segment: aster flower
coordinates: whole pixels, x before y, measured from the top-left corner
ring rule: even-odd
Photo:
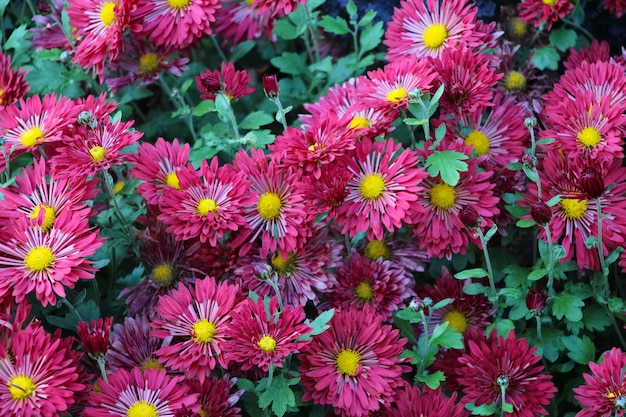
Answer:
[[[454,47],[461,42],[472,48],[483,46],[483,34],[477,30],[476,25],[477,19],[476,14],[478,10],[473,3],[462,0],[454,0],[443,3],[436,0],[419,1],[415,0],[402,0],[399,8],[395,8],[391,21],[388,26],[383,43],[388,47],[387,60],[391,62],[405,60],[406,56],[420,58],[427,56],[440,57],[443,50],[450,47]]]
[[[146,37],[157,46],[170,47],[180,50],[197,43],[203,37],[212,33],[212,26],[216,20],[215,13],[221,6],[219,0],[145,0],[147,12],[142,15],[142,28],[140,35]]]
[[[28,73],[20,67],[17,71],[11,68],[11,56],[5,55],[0,51],[0,110],[3,110],[23,98],[30,88],[27,83],[25,78]]]
[[[574,49],[573,47],[569,49],[569,54],[563,64],[566,70],[572,71],[581,66],[583,62],[591,63],[595,63],[599,61],[604,62],[609,62],[611,58],[610,51],[610,44],[604,40],[599,41],[594,38],[589,46],[583,46],[578,50]]]
[[[176,337],[175,342],[156,351],[159,362],[174,370],[186,372],[191,377],[197,377],[201,383],[218,364],[226,369],[229,360],[223,349],[223,343],[230,335],[231,314],[241,296],[239,287],[222,282],[218,285],[212,276],[196,280],[192,286],[179,285],[170,295],[161,296],[155,311],[162,317],[152,322],[153,335],[161,338]]]
[[[367,232],[368,239],[382,239],[385,231],[391,232],[402,227],[404,221],[411,221],[406,214],[410,212],[419,212],[423,210],[418,202],[416,193],[423,189],[419,184],[428,174],[417,166],[417,154],[408,148],[399,153],[402,146],[389,139],[381,143],[364,137],[357,145],[354,157],[347,161],[348,169],[354,176],[347,184],[348,195],[337,213],[336,221],[338,226],[342,227],[342,234],[348,233],[351,238],[360,232]]]
[[[404,361],[399,358],[406,340],[400,339],[398,330],[392,330],[391,325],[383,325],[382,317],[376,314],[373,308],[367,306],[362,310],[352,308],[345,310],[336,310],[333,317],[329,322],[330,328],[317,336],[304,348],[299,356],[301,364],[298,370],[301,374],[301,382],[304,390],[303,401],[313,400],[316,404],[333,406],[337,412],[350,417],[364,417],[380,409],[381,405],[389,405],[395,395],[395,390],[402,384],[401,374],[409,368],[400,364]]]
[[[513,417],[532,417],[543,414],[549,414],[545,408],[557,390],[550,375],[542,374],[543,366],[536,364],[541,360],[540,356],[535,355],[536,347],[529,347],[525,338],[516,338],[514,331],[510,332],[507,338],[497,337],[494,329],[487,340],[477,342],[469,340],[469,353],[465,353],[459,360],[458,381],[464,393],[463,402],[473,402],[477,405],[488,404],[501,404],[502,399],[513,407],[513,413],[507,413]]]
[[[235,406],[244,392],[244,390],[238,390],[233,393],[232,391],[238,378],[232,378],[227,374],[220,378],[213,376],[206,379],[201,383],[196,380],[187,380],[186,382],[190,389],[191,393],[195,393],[199,395],[197,402],[201,409],[194,415],[206,416],[233,417],[241,417],[241,409]]]
[[[47,335],[42,327],[30,324],[26,329],[17,331],[12,336],[12,343],[10,352],[5,345],[0,345],[0,413],[4,416],[37,417],[53,417],[66,414],[71,406],[81,399],[88,387],[84,382],[87,378],[83,367],[79,362],[82,354],[72,349],[71,343],[60,339],[58,333],[53,336]]]
[[[414,278],[405,272],[404,268],[396,268],[388,261],[372,261],[353,251],[349,258],[338,268],[336,280],[324,293],[326,300],[323,306],[347,308],[355,305],[359,310],[370,306],[386,320],[390,319],[393,312],[406,306],[405,300],[416,295],[413,289]]]
[[[306,0],[253,0],[251,6],[253,8],[257,9],[259,13],[267,13],[271,12],[272,17],[283,15],[287,15],[298,8],[298,4],[304,4]]]
[[[521,20],[528,24],[532,24],[537,28],[539,28],[541,24],[546,23],[547,32],[551,30],[552,24],[568,15],[574,6],[569,0],[524,0],[520,3],[518,3],[517,8],[519,12],[519,16]]]
[[[420,249],[416,242],[397,237],[392,235],[380,240],[376,239],[370,241],[364,242],[360,252],[367,258],[372,261],[389,261],[393,268],[404,269],[407,273],[416,272],[424,272],[425,264],[429,259],[425,251]]]
[[[189,392],[189,387],[181,382],[185,379],[181,376],[173,377],[168,376],[164,370],[147,369],[143,371],[136,367],[131,370],[120,369],[108,375],[108,381],[98,380],[99,392],[93,392],[89,399],[90,406],[83,411],[84,417],[108,417],[112,415],[127,416],[131,417],[142,416],[175,417],[177,412],[187,407],[195,411],[200,407],[195,406],[198,395]]]
[[[38,10],[39,14],[34,15],[32,19],[38,26],[29,28],[30,36],[29,40],[34,48],[38,51],[56,48],[66,51],[72,51],[72,46],[62,27],[57,23],[62,21],[62,13],[64,6],[64,0],[50,0],[44,4],[49,8],[46,10]]]
[[[337,212],[347,198],[348,192],[347,186],[348,182],[352,180],[353,174],[342,164],[334,164],[325,166],[320,169],[321,175],[319,179],[316,179],[312,176],[304,176],[299,185],[300,190],[306,195],[310,204],[308,210],[312,217],[322,214],[331,219],[337,217]]]
[[[110,333],[113,322],[113,317],[108,317],[105,319],[92,320],[91,325],[85,321],[79,321],[77,329],[77,333],[84,351],[87,352],[90,357],[96,360],[105,356],[111,345]]]
[[[301,336],[310,332],[313,328],[303,323],[305,315],[301,305],[296,307],[286,306],[280,311],[277,297],[268,298],[259,297],[256,302],[249,298],[242,302],[239,309],[232,313],[231,329],[230,334],[232,338],[226,341],[224,348],[231,360],[240,364],[242,370],[259,369],[267,373],[271,364],[280,368],[283,366],[282,362],[291,354],[297,353],[308,341],[298,340]]]
[[[51,229],[45,233],[42,226],[33,226],[29,219],[19,218],[10,223],[2,237],[0,244],[0,294],[4,295],[10,293],[21,303],[29,293],[34,292],[38,300],[45,306],[49,304],[55,305],[57,296],[66,297],[65,287],[72,288],[79,279],[93,279],[94,273],[93,262],[87,259],[103,244],[104,239],[98,237],[98,232],[88,228],[87,219],[79,218],[69,211],[63,211],[55,220]]]
[[[215,100],[217,94],[222,93],[230,100],[246,96],[251,94],[256,90],[253,88],[248,88],[250,78],[247,72],[242,70],[235,70],[235,65],[231,62],[222,62],[220,70],[206,70],[194,78],[198,89],[201,93],[201,98],[205,100]]]
[[[460,417],[467,417],[471,414],[464,408],[462,403],[456,403],[457,393],[453,393],[451,397],[445,397],[441,389],[433,390],[425,386],[421,392],[419,387],[406,384],[403,388],[398,390],[393,405],[387,408],[387,417],[394,417],[419,416],[437,416]]]
[[[216,21],[213,29],[216,34],[222,36],[225,42],[229,40],[232,44],[237,45],[244,41],[253,40],[260,38],[264,35],[272,43],[276,41],[276,35],[273,34],[274,22],[278,16],[272,14],[272,10],[266,10],[262,12],[258,9],[253,7],[253,1],[245,0],[234,0],[223,4],[216,14]]]
[[[623,405],[626,400],[626,383],[624,380],[624,369],[626,366],[626,354],[618,348],[613,348],[609,351],[605,352],[602,356],[602,362],[589,362],[589,367],[592,374],[583,374],[585,384],[573,389],[574,397],[584,408],[576,414],[576,417],[596,417],[623,416],[624,412]]]

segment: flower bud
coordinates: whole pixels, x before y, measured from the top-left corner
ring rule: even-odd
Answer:
[[[532,219],[536,222],[540,224],[546,224],[551,220],[552,216],[552,208],[543,202],[541,200],[531,204],[530,213]]]
[[[588,197],[595,199],[600,197],[604,193],[605,187],[604,179],[602,175],[601,171],[591,166],[587,166],[582,170],[580,178],[580,186],[582,190],[586,193]]]
[[[51,12],[51,8],[49,3],[45,1],[39,1],[37,5],[37,10],[38,14],[45,16],[50,14]]]
[[[81,111],[78,116],[77,119],[78,124],[91,127],[93,130],[98,124],[98,123],[96,119],[92,113],[87,111]]]
[[[91,357],[95,360],[104,357],[111,345],[110,334],[111,327],[113,323],[113,317],[109,317],[104,320],[101,318],[96,321],[95,320],[91,322],[91,330],[87,322],[83,321],[78,323],[78,327],[77,332],[84,350]]]
[[[535,168],[537,165],[537,159],[534,155],[528,154],[524,154],[522,158],[522,163],[526,166],[530,168]]]
[[[459,212],[459,218],[464,225],[469,228],[473,228],[478,226],[480,217],[477,211],[474,207],[465,205],[461,208]]]
[[[262,77],[262,82],[264,91],[267,97],[271,99],[276,99],[279,95],[279,88],[276,74],[264,74]]]
[[[524,119],[524,123],[527,128],[530,129],[534,128],[537,123],[537,119],[533,116],[531,116]]]
[[[543,290],[537,289],[530,289],[526,297],[526,303],[527,307],[533,314],[537,315],[541,315],[542,310],[546,307],[547,303],[547,294]]]

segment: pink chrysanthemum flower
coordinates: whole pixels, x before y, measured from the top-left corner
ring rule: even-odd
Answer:
[[[229,41],[235,45],[248,40],[254,40],[262,37],[263,35],[272,42],[276,42],[276,35],[273,34],[274,22],[278,16],[272,14],[270,10],[262,12],[252,6],[253,1],[249,0],[233,0],[225,4],[216,12],[216,21],[213,29],[216,34],[222,36],[225,41]]]
[[[278,252],[272,253],[264,257],[259,256],[260,248],[255,249],[255,253],[249,253],[239,259],[233,274],[244,292],[253,291],[261,296],[274,294],[275,290],[268,279],[275,279],[284,304],[292,306],[303,306],[310,300],[318,304],[318,293],[326,291],[335,281],[334,268],[340,264],[343,247],[330,237],[324,227],[317,227],[301,249],[291,252],[285,257]]]
[[[407,273],[416,272],[423,272],[426,264],[429,258],[426,252],[418,247],[416,242],[408,240],[404,240],[395,236],[386,236],[381,240],[375,239],[370,241],[364,242],[360,252],[367,258],[372,261],[389,261],[393,268],[404,269]]]
[[[202,382],[218,364],[226,369],[229,360],[223,349],[223,343],[230,335],[231,314],[241,296],[239,287],[222,282],[218,285],[213,277],[195,280],[194,286],[180,285],[168,295],[161,296],[155,311],[162,317],[152,323],[154,336],[162,338],[175,337],[177,342],[159,349],[156,353],[159,357],[159,362],[174,370],[185,372],[191,377],[196,377]]]
[[[360,88],[357,93],[357,99],[360,104],[360,108],[373,108],[378,110],[391,111],[397,115],[397,108],[408,108],[409,93],[414,90],[425,92],[431,88],[437,75],[430,64],[425,60],[400,59],[374,71],[368,72],[367,78],[362,80]]]
[[[299,176],[290,169],[280,169],[275,162],[269,160],[261,149],[252,149],[250,157],[245,151],[241,151],[235,156],[234,164],[235,170],[240,170],[246,174],[251,183],[250,193],[254,198],[255,204],[247,208],[247,217],[252,236],[241,252],[246,252],[253,241],[260,237],[261,241],[261,256],[265,257],[271,252],[280,251],[283,256],[287,258],[289,251],[295,251],[302,247],[310,233],[308,225],[304,197],[298,187]],[[244,234],[241,238],[247,238]]]
[[[613,13],[620,19],[626,10],[626,1],[622,0],[604,0],[603,4],[603,8]]]
[[[327,166],[321,168],[321,176],[318,180],[311,176],[307,176],[303,177],[299,186],[301,190],[307,197],[310,204],[309,213],[314,217],[323,213],[329,219],[336,218],[337,212],[347,197],[348,193],[347,184],[353,178],[353,174],[342,164],[334,164]]]
[[[476,18],[477,8],[473,3],[462,0],[453,0],[442,3],[437,0],[403,0],[400,4],[400,8],[395,8],[394,13],[386,31],[384,43],[389,48],[386,57],[389,62],[406,60],[413,61],[413,59],[406,59],[407,55],[418,59],[427,56],[440,57],[444,49],[457,46],[461,42],[472,48],[481,47],[484,43],[484,34],[476,29],[477,16]]]
[[[626,367],[626,354],[618,348],[613,348],[609,351],[605,352],[602,356],[602,362],[589,362],[589,367],[592,374],[583,374],[585,384],[573,389],[574,397],[584,408],[576,414],[576,417],[598,417],[623,416],[625,412],[623,404],[626,402],[626,382],[624,379],[624,370]]]
[[[46,10],[38,10],[40,14],[33,15],[32,21],[38,25],[29,29],[30,35],[30,41],[32,45],[37,51],[57,48],[68,52],[72,50],[72,46],[62,27],[58,22],[62,22],[62,13],[64,6],[64,0],[51,0],[44,4],[49,8]]]
[[[404,223],[412,221],[407,217],[408,212],[424,211],[418,202],[417,193],[424,188],[419,185],[428,174],[422,169],[417,167],[417,154],[408,148],[400,152],[402,146],[389,139],[381,143],[364,137],[357,145],[354,157],[348,160],[348,169],[354,176],[347,184],[348,194],[344,203],[339,209],[336,216],[336,224],[343,228],[342,233],[348,233],[351,238],[360,232],[367,232],[368,240],[383,239],[385,230],[391,232],[402,227]]]
[[[376,314],[373,308],[367,306],[362,310],[352,308],[345,310],[337,310],[329,323],[330,328],[317,336],[305,347],[300,355],[301,364],[298,370],[301,374],[301,382],[304,390],[303,401],[312,400],[317,404],[334,406],[336,412],[349,417],[364,417],[380,409],[381,405],[389,405],[395,395],[395,391],[402,383],[401,375],[410,368],[401,365],[403,360],[399,359],[406,340],[400,339],[398,330],[392,330],[391,325],[383,325],[383,318]]]
[[[293,11],[297,8],[299,4],[304,4],[306,0],[253,0],[251,6],[253,8],[257,9],[259,13],[271,13],[273,18],[282,15],[287,15]]]
[[[591,63],[595,63],[599,61],[604,62],[609,62],[611,58],[610,49],[610,44],[604,40],[599,41],[594,38],[589,46],[583,46],[578,50],[574,49],[573,47],[569,49],[569,54],[563,64],[566,70],[574,70],[580,66],[584,62]]]
[[[470,239],[479,244],[459,218],[459,212],[462,207],[469,206],[474,207],[482,218],[480,228],[489,228],[493,223],[491,218],[500,212],[496,206],[500,198],[493,196],[494,184],[489,181],[493,174],[493,171],[479,171],[480,157],[467,160],[468,170],[460,173],[460,180],[454,187],[442,181],[439,176],[426,178],[422,182],[423,188],[418,194],[418,201],[426,210],[415,215],[415,236],[420,237],[420,246],[426,249],[429,256],[445,257],[450,260],[453,253],[465,253]],[[439,145],[439,150],[453,150],[468,155],[472,151],[466,145],[454,142],[447,143],[443,142]],[[432,151],[427,150],[431,144],[427,142],[422,150],[417,152],[426,160]]]
[[[187,408],[197,411],[199,407],[195,405],[198,394],[190,393],[188,386],[183,383],[184,378],[180,376],[172,377],[168,376],[165,370],[147,369],[143,371],[136,367],[131,370],[120,369],[108,375],[108,381],[97,380],[99,391],[92,393],[89,398],[89,407],[85,408],[82,415],[86,417],[105,417],[118,416],[137,417],[142,416],[175,417],[179,411]]]
[[[313,329],[309,326],[303,323],[305,316],[302,306],[293,307],[287,306],[279,310],[278,299],[274,296],[268,299],[259,297],[256,302],[249,298],[242,302],[239,309],[232,313],[233,318],[230,327],[230,334],[232,338],[225,343],[224,348],[231,360],[240,364],[242,370],[259,369],[267,373],[271,364],[282,369],[282,362],[290,355],[298,352],[308,342],[304,340],[299,340],[300,336],[308,333]]]
[[[487,54],[476,53],[470,48],[464,46],[453,48],[446,48],[441,54],[441,58],[435,58],[431,61],[439,77],[432,88],[432,92],[436,91],[439,86],[443,84],[445,88],[439,103],[444,113],[451,113],[457,116],[475,112],[481,108],[492,106],[491,100],[493,96],[492,88],[496,85],[502,74],[496,74],[492,61]]]
[[[143,16],[141,35],[147,36],[157,46],[171,47],[180,50],[197,43],[203,37],[212,33],[212,26],[216,20],[215,13],[221,6],[220,0],[146,0],[147,11]]]
[[[220,70],[206,70],[194,78],[198,89],[201,93],[201,98],[205,100],[215,100],[216,94],[221,93],[225,95],[229,100],[235,99],[252,94],[256,90],[253,88],[249,88],[250,76],[245,70],[236,70],[233,62],[222,62]]]
[[[204,160],[198,173],[191,173],[187,171],[179,171],[180,177],[180,191],[172,187],[164,196],[160,205],[162,213],[159,217],[168,227],[167,231],[175,235],[177,240],[186,240],[196,237],[203,243],[207,242],[214,247],[218,244],[218,240],[223,238],[229,232],[238,230],[247,225],[245,214],[245,207],[252,203],[252,199],[248,193],[249,185],[243,173],[235,171],[231,165],[218,166],[218,160],[215,156],[209,164]]]
[[[470,413],[464,409],[463,403],[456,403],[457,393],[453,393],[451,397],[445,397],[441,389],[432,390],[425,385],[421,391],[419,387],[406,384],[402,389],[399,389],[395,397],[393,405],[387,408],[387,417],[428,416],[469,417]]]
[[[21,67],[17,70],[11,69],[11,56],[5,55],[0,51],[0,110],[3,110],[14,103],[23,98],[30,88],[25,79],[28,71],[23,71]]]
[[[516,338],[514,331],[510,332],[507,338],[497,337],[494,329],[487,340],[476,342],[469,340],[469,352],[459,358],[458,381],[466,395],[461,400],[465,403],[473,402],[477,405],[488,404],[500,404],[502,399],[513,407],[513,412],[508,414],[513,417],[533,417],[548,413],[544,406],[548,404],[557,390],[550,375],[542,374],[543,366],[536,364],[541,360],[541,356],[535,355],[536,347],[529,347],[526,338]]]
[[[88,389],[88,385],[84,384],[87,376],[80,362],[82,354],[72,349],[71,343],[60,339],[57,333],[53,336],[46,334],[42,327],[33,325],[13,333],[10,352],[6,346],[0,344],[0,414],[4,416],[37,417],[54,417],[67,414],[69,408],[79,400]]]
[[[75,106],[79,109],[79,115],[82,111],[91,116],[91,118],[97,122],[103,122],[108,121],[110,117],[117,109],[117,105],[115,101],[107,101],[107,95],[103,93],[98,96],[90,95],[83,98],[74,99]]]
[[[245,390],[238,390],[233,393],[232,390],[236,384],[237,378],[232,378],[227,374],[221,378],[214,376],[206,379],[201,383],[196,380],[187,380],[186,383],[190,388],[191,393],[197,393],[199,397],[196,403],[200,406],[200,410],[192,416],[240,417],[241,417],[241,409],[236,406]]]
[[[98,237],[98,232],[90,229],[85,218],[80,217],[69,211],[64,211],[54,220],[54,224],[46,233],[41,226],[34,226],[29,219],[19,218],[9,224],[0,242],[0,294],[4,295],[10,293],[21,303],[29,293],[34,292],[38,300],[45,306],[49,304],[56,305],[57,296],[66,297],[65,287],[72,288],[79,279],[92,279],[94,275],[93,262],[87,259],[103,244],[104,239]]]
[[[151,335],[151,328],[149,318],[145,315],[134,317],[126,317],[123,324],[115,324],[113,331],[113,339],[110,347],[107,351],[105,358],[105,362],[108,370],[113,371],[120,369],[125,369],[129,371],[133,368],[138,367],[142,370],[149,369],[163,369],[162,365],[158,362],[156,351],[170,343],[170,339],[163,339]]]
[[[137,153],[129,156],[128,161],[135,166],[131,171],[131,175],[143,182],[137,186],[137,191],[146,200],[147,204],[156,205],[163,199],[165,191],[171,188],[180,189],[180,181],[177,172],[188,166],[189,160],[190,148],[188,144],[180,144],[176,137],[172,143],[160,137],[159,137],[154,145],[147,142],[143,142],[138,146]]]
[[[76,129],[73,139],[58,147],[56,155],[51,158],[52,172],[60,178],[82,178],[95,176],[98,171],[107,170],[112,166],[120,164],[126,157],[119,152],[125,147],[133,144],[143,136],[142,132],[131,130],[132,122],[123,122],[99,124],[95,129],[85,126],[81,126]]]
[[[519,18],[527,24],[532,24],[538,29],[542,23],[546,23],[547,32],[551,30],[552,24],[568,15],[574,6],[569,0],[524,0],[516,5],[519,12]]]
[[[73,58],[74,62],[88,70],[93,69],[102,83],[106,61],[115,61],[124,47],[123,33],[128,28],[134,28],[130,23],[130,14],[136,9],[136,2],[128,0],[68,0],[67,12],[70,20],[70,25],[76,29],[77,45]]]
[[[77,329],[77,333],[79,337],[80,343],[86,353],[93,359],[103,358],[111,346],[111,327],[114,319],[112,316],[105,319],[92,320],[91,325],[85,321],[79,321]]]
[[[367,306],[372,308],[386,320],[390,319],[394,311],[405,307],[405,300],[416,295],[413,289],[414,280],[412,276],[406,273],[403,268],[396,268],[388,261],[372,261],[354,251],[337,272],[336,282],[327,289],[324,294],[327,300],[324,305],[331,307],[341,307],[345,309],[354,306],[361,310]]]

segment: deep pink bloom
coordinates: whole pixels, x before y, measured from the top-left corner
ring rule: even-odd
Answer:
[[[88,353],[90,357],[95,359],[104,357],[111,345],[110,333],[113,322],[113,316],[101,319],[91,321],[91,327],[88,322],[82,321],[78,323],[77,333],[84,351]]]
[[[64,32],[62,25],[58,24],[62,19],[62,12],[64,8],[64,0],[51,0],[44,3],[48,8],[47,10],[38,10],[40,14],[33,15],[32,21],[38,25],[29,29],[30,35],[30,41],[33,47],[37,50],[46,50],[56,48],[66,51],[72,51],[72,46],[70,41]]]
[[[271,10],[262,11],[253,7],[251,0],[234,0],[228,4],[224,4],[216,13],[216,21],[213,29],[216,34],[222,36],[226,42],[228,41],[235,45],[237,45],[244,41],[253,40],[260,38],[264,35],[269,41],[276,42],[276,35],[273,34],[274,22],[279,16],[273,15]]]
[[[584,408],[576,414],[576,417],[598,417],[623,416],[625,412],[623,405],[626,400],[626,382],[624,379],[624,369],[626,366],[626,354],[618,348],[613,348],[609,351],[605,352],[602,356],[603,362],[589,362],[589,367],[592,374],[585,373],[583,376],[585,383],[578,387],[573,389],[574,393],[574,397]]]
[[[626,10],[626,1],[622,0],[605,0],[603,4],[603,8],[613,13],[620,19]]]
[[[590,46],[582,46],[578,51],[572,47],[569,51],[569,54],[563,64],[566,70],[574,70],[583,64],[583,62],[587,62],[588,65],[599,61],[604,62],[609,62],[611,58],[610,51],[610,44],[605,40],[592,39]]]
[[[201,98],[205,100],[215,100],[217,94],[222,93],[230,100],[246,96],[251,94],[256,90],[253,88],[249,88],[250,76],[245,70],[236,70],[233,62],[222,62],[220,70],[206,70],[199,75],[194,77],[197,87],[201,94]]]
[[[524,0],[516,5],[519,12],[519,16],[521,20],[528,24],[532,24],[538,29],[542,23],[546,23],[546,28],[549,32],[553,26],[551,25],[569,14],[575,5],[568,0]]]
[[[337,212],[343,204],[347,197],[349,192],[347,188],[347,183],[353,179],[353,174],[342,164],[332,164],[321,168],[321,176],[318,180],[312,176],[304,176],[299,186],[300,190],[306,195],[309,203],[308,210],[312,217],[323,214],[329,219],[336,218]]]
[[[376,239],[369,241],[363,241],[360,252],[367,258],[372,261],[389,261],[393,268],[404,270],[409,274],[413,272],[423,272],[426,264],[429,259],[426,252],[418,247],[418,242],[395,235],[390,235],[381,240]]]
[[[297,8],[299,4],[304,4],[306,0],[253,0],[251,7],[257,9],[259,13],[267,13],[271,12],[272,17],[283,15],[287,15],[293,11]]]
[[[398,390],[393,405],[387,408],[387,417],[425,416],[467,417],[471,414],[464,408],[463,404],[456,402],[457,393],[453,393],[451,397],[445,397],[441,389],[432,390],[425,385],[421,391],[419,387],[406,384],[404,387]]]
[[[214,376],[206,379],[201,383],[196,380],[187,380],[186,382],[190,389],[191,393],[197,393],[199,397],[196,403],[201,407],[197,414],[191,414],[195,416],[235,417],[241,417],[241,409],[236,406],[245,390],[238,390],[233,393],[232,391],[238,378],[232,378],[227,374],[221,378]]]
[[[28,72],[29,71],[22,70],[21,66],[18,70],[13,70],[11,67],[11,56],[5,55],[0,50],[0,110],[3,110],[14,103],[23,98],[30,88],[25,78]]]

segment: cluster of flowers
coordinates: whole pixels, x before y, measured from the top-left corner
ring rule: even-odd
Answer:
[[[474,232],[496,225],[502,234],[513,219],[502,202],[504,193],[524,192],[531,218],[546,226],[539,236],[564,246],[566,260],[576,259],[580,270],[600,270],[597,252],[585,245],[589,237],[600,239],[605,257],[626,239],[626,172],[622,166],[626,83],[624,56],[611,57],[605,44],[596,43],[568,57],[565,73],[549,92],[533,87],[529,68],[514,68],[515,47],[501,39],[495,25],[478,21],[475,7],[462,1],[404,1],[395,11],[385,36],[388,65],[331,89],[298,118],[302,127],[285,129],[268,150],[239,151],[230,165],[204,160],[197,170],[189,163],[190,145],[163,139],[138,145],[136,154],[120,151],[142,138],[129,122],[115,121],[113,105],[104,96],[73,100],[53,94],[25,98],[28,88],[21,70],[11,70],[10,58],[0,55],[0,132],[4,138],[2,168],[27,151],[36,161],[2,191],[0,245],[0,414],[14,416],[49,416],[79,412],[86,416],[175,417],[204,415],[241,416],[235,375],[258,381],[295,354],[305,400],[343,416],[469,415],[465,404],[510,404],[514,417],[534,417],[544,414],[557,389],[525,338],[484,333],[496,308],[483,295],[465,295],[463,285],[444,270],[435,285],[416,285],[413,272],[422,272],[428,259],[465,253],[470,242],[482,246]],[[106,78],[114,90],[135,81],[152,82],[163,69],[179,75],[189,60],[168,58],[214,32],[235,42],[271,33],[271,21],[294,10],[298,2],[235,2],[224,8],[217,0],[67,1],[70,24],[76,27],[75,50],[57,24],[34,30],[33,42],[37,47],[73,50],[73,60],[104,79],[107,72],[125,72],[124,78]],[[44,306],[57,303],[79,279],[94,279],[92,256],[104,241],[88,223],[97,211],[90,202],[98,192],[111,186],[103,172],[127,163],[148,208],[135,231],[148,272],[142,284],[123,290],[129,316],[111,332],[112,320],[81,324],[78,333],[90,363],[59,332],[49,336],[38,322],[28,322],[30,293]],[[433,313],[433,324],[446,322],[464,336],[465,349],[442,351],[432,368],[444,371],[446,392],[463,392],[462,396],[410,385],[401,377],[412,370],[400,356],[407,343],[390,324],[393,314],[417,296],[436,302],[450,297],[454,301]],[[613,348],[574,393],[585,408],[578,417],[604,415],[624,406],[626,354]],[[441,141],[427,140],[422,148],[406,148],[389,136],[418,93],[435,92],[444,86],[434,127],[447,126]],[[231,100],[251,93],[248,76],[225,62],[219,71],[207,72],[196,80],[205,100],[224,94]],[[455,186],[423,167],[432,154],[452,150],[469,158]],[[522,3],[521,19],[530,23],[552,22],[569,11],[562,0]],[[303,309],[309,302],[321,310],[336,308],[327,330],[315,335]],[[538,170],[539,180],[528,185],[524,173],[506,168],[513,162]],[[61,20],[62,1],[53,1],[49,16],[38,16],[43,24]],[[555,138],[529,155],[529,129],[540,138]],[[268,95],[277,99],[275,79],[268,77],[265,84]],[[524,123],[541,106],[540,120]],[[598,210],[603,214],[599,237]],[[557,206],[546,203],[559,195]],[[619,263],[626,269],[626,254]]]

